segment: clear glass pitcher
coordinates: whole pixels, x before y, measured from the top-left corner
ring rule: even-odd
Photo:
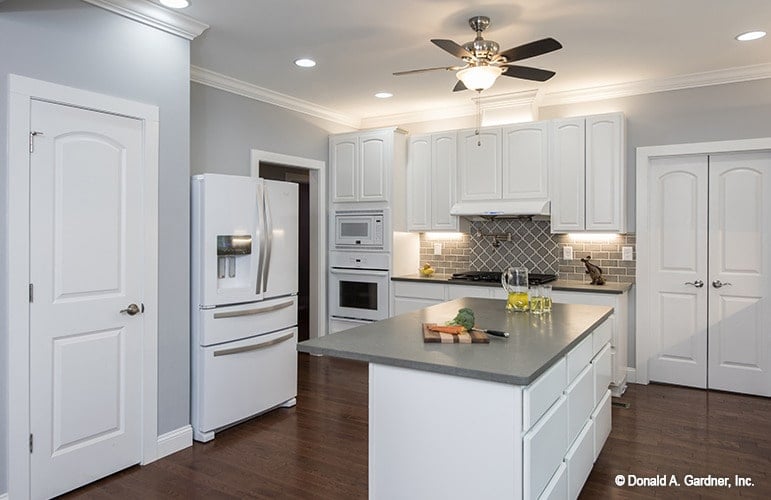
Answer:
[[[506,306],[506,311],[518,311],[523,312],[529,310],[528,279],[528,269],[523,266],[518,267],[509,267],[502,272],[501,279],[501,283],[504,289],[508,294],[508,298]]]

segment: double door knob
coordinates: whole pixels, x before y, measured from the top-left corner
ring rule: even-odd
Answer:
[[[733,284],[728,282],[724,283],[719,280],[715,280],[712,282],[712,286],[717,289],[717,288],[721,288],[724,286],[730,286]],[[684,284],[693,286],[697,288],[701,288],[704,286],[704,282],[701,280],[696,280],[692,282],[685,282]]]

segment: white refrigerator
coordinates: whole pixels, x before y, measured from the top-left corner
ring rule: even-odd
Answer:
[[[294,406],[297,389],[297,372],[298,208],[298,188],[296,184],[248,177],[216,174],[203,174],[192,177],[191,206],[191,286],[192,324],[191,359],[191,417],[195,440],[205,442],[214,438],[215,432],[278,406]]]

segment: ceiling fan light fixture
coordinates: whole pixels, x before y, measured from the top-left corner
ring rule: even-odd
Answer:
[[[477,91],[481,91],[486,90],[492,86],[503,71],[501,67],[497,66],[482,65],[480,66],[474,66],[458,71],[456,75],[459,80],[469,89]]]
[[[762,38],[766,36],[766,31],[751,31],[739,34],[735,38],[736,40],[741,41],[749,41],[756,40]]]

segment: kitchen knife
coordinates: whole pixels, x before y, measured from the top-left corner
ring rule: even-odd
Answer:
[[[508,338],[509,337],[509,333],[504,331],[497,330],[483,329],[474,327],[472,330],[486,333],[490,335]]]

